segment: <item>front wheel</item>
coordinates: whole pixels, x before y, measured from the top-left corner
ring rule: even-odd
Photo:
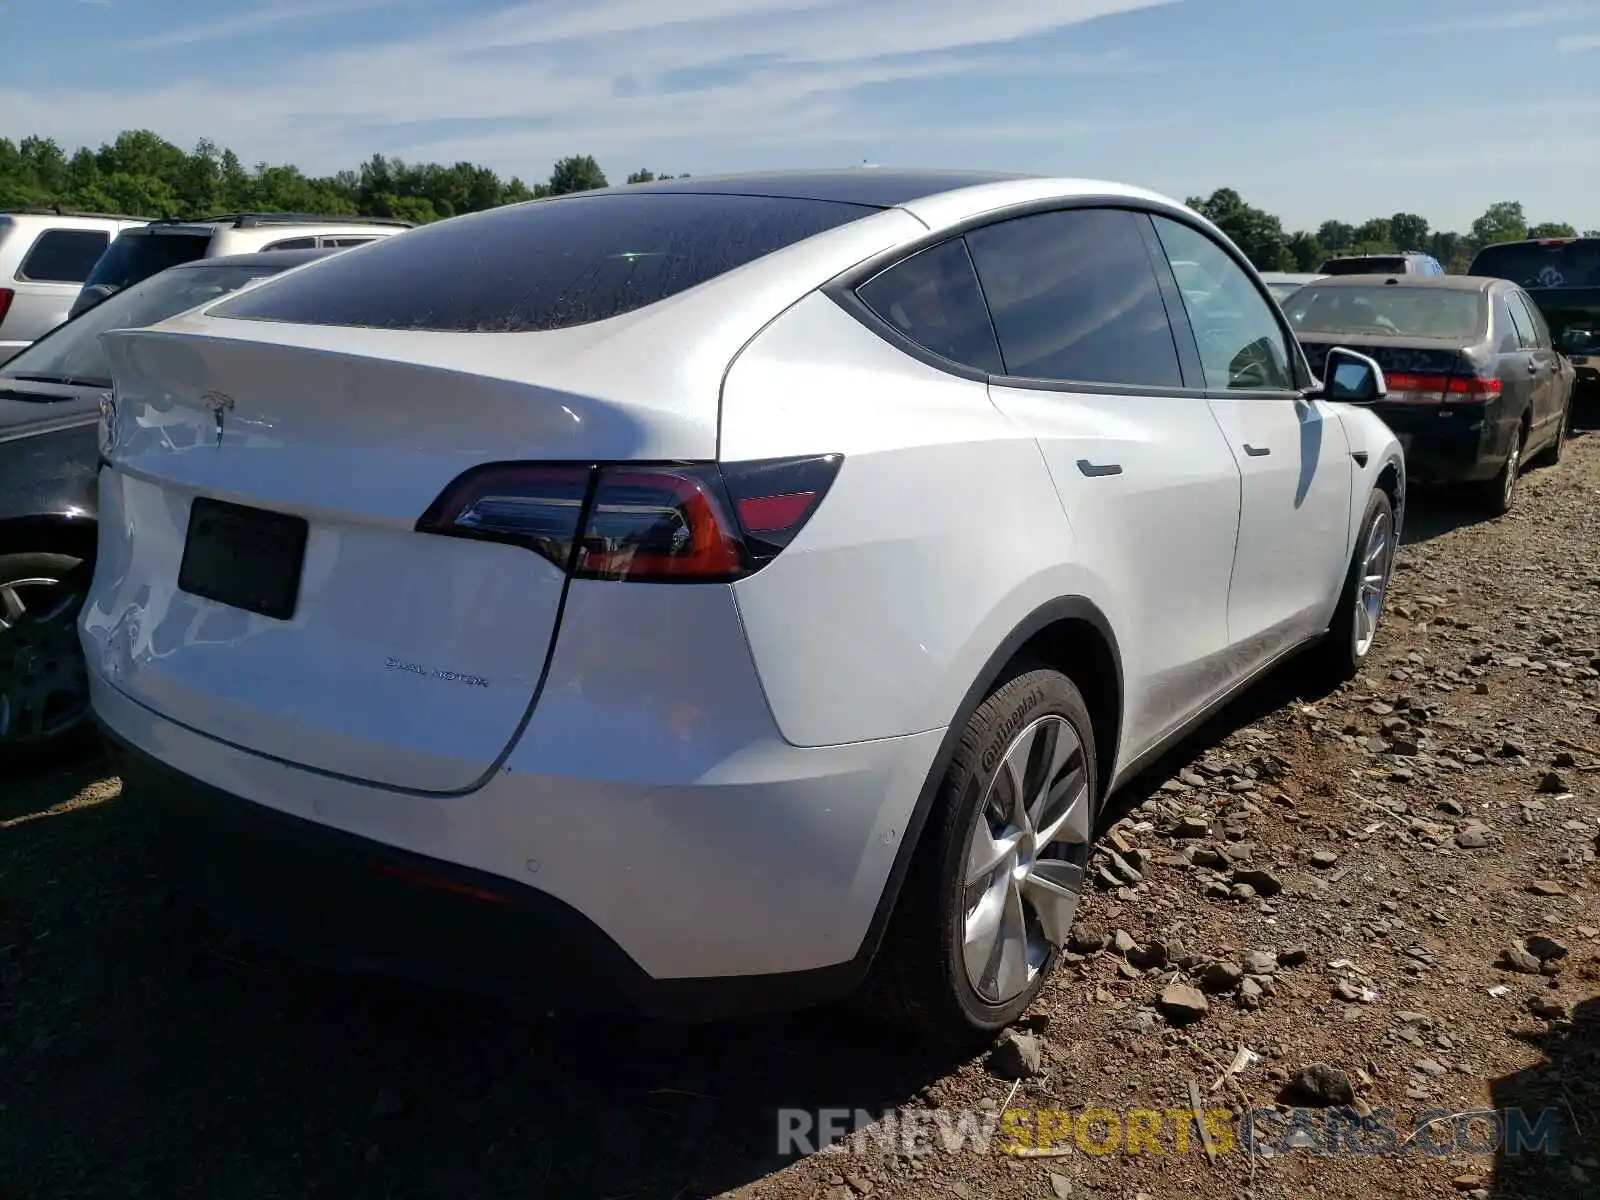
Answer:
[[[1355,547],[1333,619],[1321,650],[1322,666],[1334,682],[1341,682],[1356,676],[1373,646],[1385,602],[1397,546],[1392,501],[1382,489],[1374,489],[1366,506]]]
[[[69,746],[87,729],[89,710],[87,676],[75,625],[85,597],[81,581],[83,563],[74,557],[48,553],[0,555],[0,772],[38,761]]]
[[[1088,712],[1078,688],[1065,675],[1047,668],[1022,668],[997,687],[971,717],[945,775],[868,988],[884,1015],[938,1042],[964,1044],[989,1036],[1021,1017],[1055,967],[1074,917],[1085,874],[1096,803],[1096,754]]]
[[[1570,417],[1571,398],[1570,391],[1559,415],[1557,427],[1552,443],[1544,455],[1545,463],[1552,466],[1560,463],[1564,455]]]

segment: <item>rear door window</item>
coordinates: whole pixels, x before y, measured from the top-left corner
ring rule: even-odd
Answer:
[[[334,256],[309,273],[295,273],[229,300],[212,311],[216,316],[328,326],[447,331],[532,332],[580,326],[644,308],[799,241],[880,211],[871,207],[837,202],[722,194],[644,192],[578,196],[501,207],[410,230],[404,236],[382,238],[358,256]]]
[[[965,241],[957,238],[925,250],[884,271],[857,289],[857,296],[873,312],[914,343],[944,359],[992,374],[1005,373],[992,324]]]
[[[1015,377],[1073,383],[1176,389],[1183,383],[1172,329],[1139,223],[1146,218],[1129,210],[1073,209],[1011,219],[972,231],[967,238],[998,337],[1005,373]]]
[[[1531,336],[1530,346],[1539,349],[1553,348],[1549,330],[1537,307],[1525,293],[1519,290],[1512,294],[1513,310],[1518,311],[1522,322],[1530,332]]]
[[[281,240],[270,244],[265,247],[266,251],[309,249],[317,247],[317,238],[308,236]]]
[[[87,278],[111,241],[105,230],[65,229],[45,230],[36,240],[17,270],[15,278],[22,281],[80,284]]]
[[[1537,347],[1537,339],[1530,319],[1519,292],[1507,292],[1506,299],[1507,306],[1517,337],[1518,345],[1523,348],[1531,349]]]

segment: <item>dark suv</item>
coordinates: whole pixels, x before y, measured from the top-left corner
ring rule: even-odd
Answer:
[[[1550,325],[1558,349],[1569,357],[1577,373],[1577,386],[1588,400],[1600,394],[1600,236],[1525,240],[1485,246],[1473,259],[1471,273],[1508,279],[1522,287]]]

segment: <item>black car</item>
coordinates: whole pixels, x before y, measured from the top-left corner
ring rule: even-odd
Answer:
[[[1575,368],[1579,390],[1591,398],[1600,397],[1600,237],[1534,239],[1490,245],[1477,252],[1470,269],[1473,274],[1507,279],[1523,287],[1550,327],[1557,348],[1570,357]]]
[[[1555,349],[1549,327],[1523,289],[1506,280],[1466,276],[1375,276],[1332,277],[1306,286],[1283,303],[1313,370],[1320,373],[1329,348],[1339,344],[1375,358],[1387,376],[1388,395],[1374,406],[1397,435],[1406,451],[1408,477],[1419,481],[1466,482],[1477,486],[1491,511],[1503,514],[1513,506],[1519,469],[1537,455],[1555,462],[1562,452],[1574,380],[1573,365]]]
[[[0,367],[0,773],[62,745],[85,723],[88,710],[87,684],[75,629],[96,547],[97,428],[102,398],[109,398],[113,382],[99,338],[104,331],[153,324],[258,280],[331,253],[325,250],[271,252],[200,260],[151,276],[46,334]]]

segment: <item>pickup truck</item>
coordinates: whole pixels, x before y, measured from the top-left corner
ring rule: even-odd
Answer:
[[[1468,274],[1506,278],[1521,285],[1549,324],[1556,347],[1572,361],[1577,373],[1575,392],[1591,400],[1600,396],[1600,237],[1534,239],[1488,245],[1476,253]]]

